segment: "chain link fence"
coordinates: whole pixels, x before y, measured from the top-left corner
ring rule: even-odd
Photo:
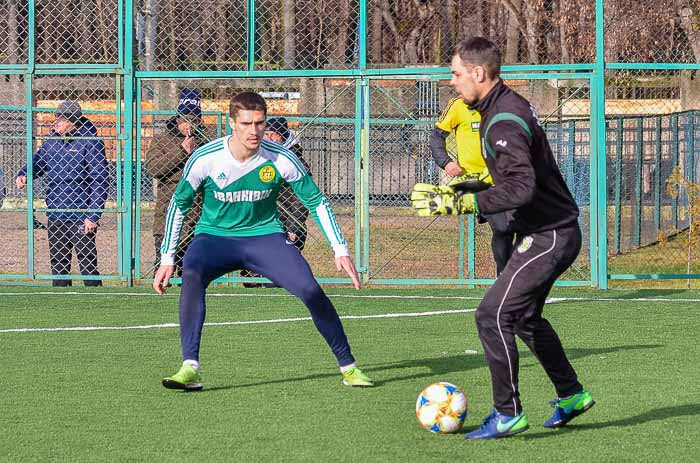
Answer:
[[[119,61],[119,34],[118,19],[121,15],[118,0],[86,0],[78,2],[35,2],[35,36],[36,64],[113,64]],[[19,2],[9,0],[10,4]]]
[[[139,71],[155,71],[176,70],[183,71],[246,70],[248,51],[246,47],[248,23],[248,2],[244,0],[206,0],[202,1],[186,0],[140,0],[134,5],[135,39],[135,48],[134,53]]]
[[[39,278],[51,279],[55,285],[70,285],[70,279],[84,279],[86,285],[100,284],[102,274],[108,278],[118,278],[121,271],[119,244],[122,234],[117,202],[122,186],[117,182],[121,151],[117,144],[116,104],[119,100],[115,90],[115,78],[98,75],[44,75],[34,78],[33,110],[29,116],[23,106],[4,105],[0,111],[2,150],[0,154],[0,167],[4,173],[5,193],[2,209],[3,217],[2,225],[7,246],[3,256],[3,273],[22,274],[29,270]],[[30,117],[32,162],[27,164],[27,117]],[[31,182],[31,201],[27,201]],[[16,83],[15,90],[22,88]],[[31,205],[34,213],[27,210]]]
[[[187,151],[217,138],[231,133],[228,105],[231,97],[242,91],[255,91],[264,96],[268,104],[268,118],[278,121],[269,125],[265,137],[281,136],[272,140],[284,145],[299,157],[323,192],[331,202],[349,246],[353,248],[355,223],[354,214],[355,195],[354,186],[354,111],[355,89],[354,81],[349,79],[326,80],[320,79],[277,79],[273,82],[250,79],[211,81],[191,80],[143,81],[140,89],[141,95],[139,154],[137,168],[139,191],[137,221],[139,225],[137,276],[142,279],[151,278],[159,259],[159,245],[163,233],[165,212],[189,155]],[[302,250],[318,277],[338,277],[331,249],[307,210],[288,187],[281,189],[278,205],[282,223],[290,239]],[[201,96],[202,117],[195,121],[178,106],[178,98],[194,94]],[[199,208],[195,206],[190,212],[181,236],[178,254],[181,258],[192,238]],[[230,277],[243,277],[246,284],[258,283],[257,276],[247,273]],[[194,143],[186,148],[183,143],[188,132],[193,135]]]
[[[688,240],[690,221],[687,190],[675,195],[669,194],[668,183],[677,169],[681,177],[697,183],[700,166],[698,156],[700,112],[700,95],[693,89],[698,87],[692,73],[675,71],[619,71],[609,76],[607,116],[607,133],[608,155],[607,166],[610,273],[627,275],[644,264],[652,273],[667,274],[687,273],[688,266],[697,269],[698,257],[688,249],[694,246]]]
[[[686,191],[670,195],[666,184],[678,174],[687,181],[697,182],[700,147],[697,127],[700,122],[700,7],[695,0],[676,0],[661,8],[650,0],[568,1],[516,0],[366,0],[206,0],[94,0],[52,3],[4,0],[0,26],[0,229],[8,243],[0,258],[1,276],[60,281],[63,274],[88,281],[150,279],[158,259],[159,215],[179,175],[185,157],[178,105],[183,90],[196,91],[202,102],[201,124],[193,128],[197,145],[229,133],[228,98],[242,90],[259,91],[270,101],[270,116],[286,117],[290,146],[299,149],[317,184],[331,201],[359,266],[376,282],[482,282],[495,276],[490,228],[471,217],[428,219],[414,217],[408,199],[414,182],[447,183],[451,179],[433,162],[428,143],[437,118],[453,94],[444,77],[456,42],[470,35],[486,35],[500,46],[514,88],[530,100],[538,110],[558,164],[580,208],[585,247],[564,279],[573,282],[594,281],[595,267],[606,259],[610,279],[697,273],[698,264],[689,234],[692,202]],[[288,231],[305,238],[303,250],[319,278],[338,278],[326,240],[298,204],[279,202]],[[59,138],[56,111],[64,101],[76,101],[83,115]],[[596,13],[603,6],[605,75],[591,66],[596,60]],[[590,89],[596,77],[605,88],[605,128],[590,124],[602,107]],[[31,185],[18,185],[15,181],[30,156],[42,158]],[[599,182],[606,182],[607,208],[595,210]],[[607,146],[603,164],[591,162],[602,136]],[[84,234],[88,216],[100,221],[97,234]],[[455,156],[456,138],[447,138],[447,150]],[[78,165],[65,155],[79,151],[83,160]],[[607,239],[607,257],[594,245]],[[607,237],[597,223],[607,216]],[[59,221],[76,225],[48,230]],[[72,254],[69,267],[61,255]]]

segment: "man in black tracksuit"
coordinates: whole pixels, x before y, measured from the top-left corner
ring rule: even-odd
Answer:
[[[590,394],[584,390],[565,354],[558,336],[542,313],[546,298],[556,280],[575,260],[581,248],[581,233],[578,223],[578,208],[562,177],[545,134],[530,103],[505,85],[500,78],[500,53],[493,43],[483,38],[475,37],[460,42],[452,62],[452,84],[470,107],[482,115],[480,130],[484,156],[495,186],[479,193],[457,196],[441,187],[433,187],[427,203],[422,200],[427,189],[417,185],[412,198],[421,215],[468,213],[492,214],[514,209],[512,228],[516,233],[515,249],[504,270],[486,294],[476,311],[476,324],[492,377],[494,408],[481,427],[466,436],[470,439],[504,437],[524,431],[529,427],[519,399],[518,382],[518,354],[515,338],[516,334],[526,343],[545,369],[557,392],[554,415],[545,423],[545,427],[560,427],[595,404]]]

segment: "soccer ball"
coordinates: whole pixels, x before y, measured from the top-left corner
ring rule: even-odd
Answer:
[[[452,433],[460,430],[466,417],[468,405],[466,395],[456,386],[447,382],[439,382],[427,386],[420,394],[417,400],[416,407],[416,415],[419,422],[425,429],[435,433]]]

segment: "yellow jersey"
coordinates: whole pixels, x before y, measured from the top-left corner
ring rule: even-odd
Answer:
[[[455,136],[457,147],[457,163],[468,173],[481,173],[486,166],[485,161],[482,155],[479,130],[481,118],[479,113],[475,110],[470,110],[461,97],[457,97],[450,100],[437,122],[436,127],[446,132],[451,132],[455,131]]]

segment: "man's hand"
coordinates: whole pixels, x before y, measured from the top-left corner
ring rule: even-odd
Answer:
[[[336,266],[338,271],[344,270],[351,278],[355,289],[360,290],[361,286],[358,274],[352,260],[349,256],[342,256],[340,257],[336,257],[335,260]]]
[[[411,196],[412,207],[417,209],[417,215],[425,217],[439,215],[458,215],[471,213],[477,211],[475,196],[473,193],[458,195],[453,188],[446,186],[417,183],[414,187]]]
[[[169,281],[173,274],[175,269],[175,265],[161,265],[156,272],[152,286],[155,291],[160,295],[164,295],[166,292],[165,288],[169,285]]]
[[[444,169],[447,174],[453,177],[456,177],[461,175],[465,173],[464,169],[460,167],[458,163],[454,161],[450,161],[447,165],[446,164]]]
[[[85,219],[84,222],[84,232],[86,235],[90,235],[95,233],[96,232],[98,227],[97,223],[93,222],[89,219]]]
[[[297,238],[297,236],[295,233],[291,232],[287,232],[288,240],[292,242],[296,242]]]
[[[18,176],[16,179],[16,185],[18,189],[22,189],[26,186],[27,182],[27,177],[25,176]]]
[[[196,146],[196,141],[195,136],[194,138],[189,130],[187,134],[187,135],[181,144],[181,147],[184,149],[187,154],[190,154],[195,150]]]

